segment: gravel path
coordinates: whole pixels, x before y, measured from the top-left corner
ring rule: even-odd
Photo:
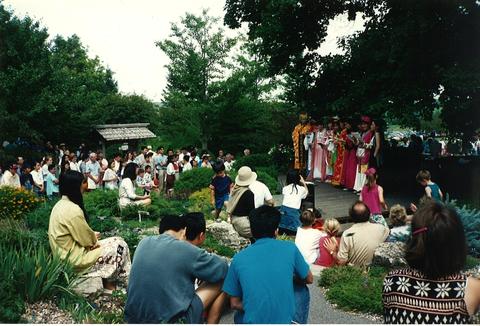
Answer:
[[[346,312],[334,307],[326,301],[326,299],[321,290],[316,284],[318,284],[318,278],[315,277],[314,283],[309,286],[311,299],[310,303],[309,324],[370,324],[381,323],[381,319],[370,317],[368,318],[361,314]],[[222,324],[233,324],[233,312],[231,311],[223,316],[220,322]]]

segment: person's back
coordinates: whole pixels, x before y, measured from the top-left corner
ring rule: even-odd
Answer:
[[[193,281],[196,278],[214,283],[222,280],[227,272],[227,263],[219,257],[209,254],[204,250],[198,248],[184,241],[179,240],[168,234],[162,234],[158,236],[147,237],[140,242],[136,251],[132,266],[128,287],[128,297],[125,308],[125,320],[130,323],[168,323],[176,320],[178,316],[185,312],[196,297]]]
[[[274,238],[278,232],[278,226],[280,219],[280,213],[274,207],[262,206],[250,213],[251,232],[256,241],[251,245],[234,256],[228,273],[223,286],[223,291],[230,295],[231,307],[239,311],[235,317],[235,323],[256,323],[289,324],[295,319],[297,314],[302,313],[308,317],[308,303],[305,311],[304,302],[299,305],[295,296],[293,280],[295,276],[300,284],[313,283],[313,277],[306,262],[297,247],[292,242],[276,240]]]
[[[302,255],[293,243],[269,238],[262,238],[234,256],[231,267],[235,270],[234,276],[241,285],[241,293],[235,291],[226,280],[224,287],[224,291],[231,295],[242,295],[245,314],[243,318],[243,323],[291,323],[295,310],[295,302],[293,294],[293,275],[300,272],[305,278],[308,268]],[[300,271],[295,270],[295,266],[300,265],[300,259],[305,265],[304,270]]]

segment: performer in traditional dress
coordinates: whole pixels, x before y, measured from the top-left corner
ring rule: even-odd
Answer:
[[[306,134],[310,131],[311,127],[308,121],[308,115],[305,113],[301,113],[299,117],[300,123],[296,125],[292,133],[292,137],[294,150],[295,161],[294,164],[294,168],[301,171],[306,169],[307,159],[307,152],[304,146],[304,141]]]
[[[365,183],[366,177],[365,172],[367,171],[372,147],[373,147],[374,133],[370,129],[371,122],[371,118],[367,116],[362,116],[360,125],[361,131],[361,140],[358,146],[357,151],[357,171],[354,188],[355,192],[360,193]]]
[[[313,172],[314,152],[315,148],[314,144],[315,134],[314,130],[316,128],[314,119],[310,123],[311,128],[310,130],[306,135],[304,141],[304,145],[305,149],[308,153],[308,157],[306,167],[306,172],[308,182],[313,180]]]
[[[326,162],[325,158],[326,150],[326,130],[324,126],[324,123],[320,121],[317,125],[315,134],[314,143],[315,148],[314,153],[313,166],[312,171],[313,169],[313,179],[324,181],[326,173]]]
[[[334,167],[334,173],[332,179],[332,185],[336,186],[340,186],[342,183],[342,175],[344,164],[344,152],[347,135],[347,130],[343,129],[338,135],[335,139],[335,142],[337,155]],[[344,125],[343,120],[339,125]]]
[[[355,182],[357,165],[357,161],[356,154],[358,141],[352,132],[352,121],[347,119],[344,123],[346,132],[345,137],[345,145],[343,163],[342,179],[341,183],[344,187],[344,190],[353,190]]]

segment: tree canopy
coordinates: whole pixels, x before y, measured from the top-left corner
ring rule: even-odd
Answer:
[[[250,40],[260,39],[259,52],[268,58],[270,74],[287,74],[286,99],[317,115],[334,114],[350,115],[357,111],[394,119],[406,125],[418,127],[420,119],[430,119],[434,110],[441,108],[442,121],[452,132],[472,130],[479,127],[480,46],[480,4],[474,0],[450,1],[435,0],[429,1],[398,0],[329,1],[253,1],[227,0],[226,7],[225,23],[234,29],[244,23],[248,23]],[[366,19],[365,30],[341,41],[345,55],[319,55],[318,50],[326,35],[329,20],[346,12],[351,20],[359,13]]]

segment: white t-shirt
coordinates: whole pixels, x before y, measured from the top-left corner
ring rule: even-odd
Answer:
[[[192,164],[191,166],[190,162],[186,162],[188,163],[184,164],[182,172],[186,172],[187,171],[192,170]]]
[[[42,171],[41,168],[38,172],[35,170],[31,171],[30,173],[32,176],[34,183],[38,185],[43,186],[44,180]]]
[[[72,160],[69,164],[70,166],[70,170],[75,171],[80,171],[80,170],[79,166],[77,162],[72,162]]]
[[[305,260],[309,264],[313,264],[318,257],[319,249],[319,242],[321,238],[327,234],[325,233],[313,228],[305,229],[299,226],[295,239],[295,243]]]
[[[121,207],[124,207],[134,202],[137,197],[135,193],[135,189],[132,180],[129,178],[125,178],[121,181],[119,189],[119,203]]]
[[[110,168],[109,168],[105,171],[103,179],[106,180],[108,180],[115,179],[116,175],[114,171]],[[105,189],[107,189],[112,190],[117,189],[118,185],[117,180],[112,180],[114,181],[105,181]]]
[[[249,185],[249,189],[253,192],[254,196],[255,208],[257,208],[265,204],[266,201],[269,201],[273,199],[273,198],[267,186],[263,183],[257,180],[256,180]]]
[[[19,188],[21,187],[19,175],[16,173],[12,174],[9,170],[6,170],[2,176],[0,184],[2,185],[6,185],[14,187]]]
[[[49,172],[48,168],[48,164],[44,164],[42,167],[41,172],[42,170],[43,178],[45,179]]]
[[[291,184],[284,187],[283,188],[282,192],[283,196],[283,200],[282,205],[291,208],[296,209],[300,209],[301,205],[301,201],[306,198],[308,194],[308,190],[305,187],[297,185],[295,188],[294,184]]]
[[[174,163],[170,163],[167,165],[167,169],[166,171],[167,175],[175,175],[176,171],[175,172],[175,168],[173,164]]]
[[[233,161],[230,162],[226,161],[224,163],[226,173],[227,172],[231,171],[233,163],[235,162]]]

